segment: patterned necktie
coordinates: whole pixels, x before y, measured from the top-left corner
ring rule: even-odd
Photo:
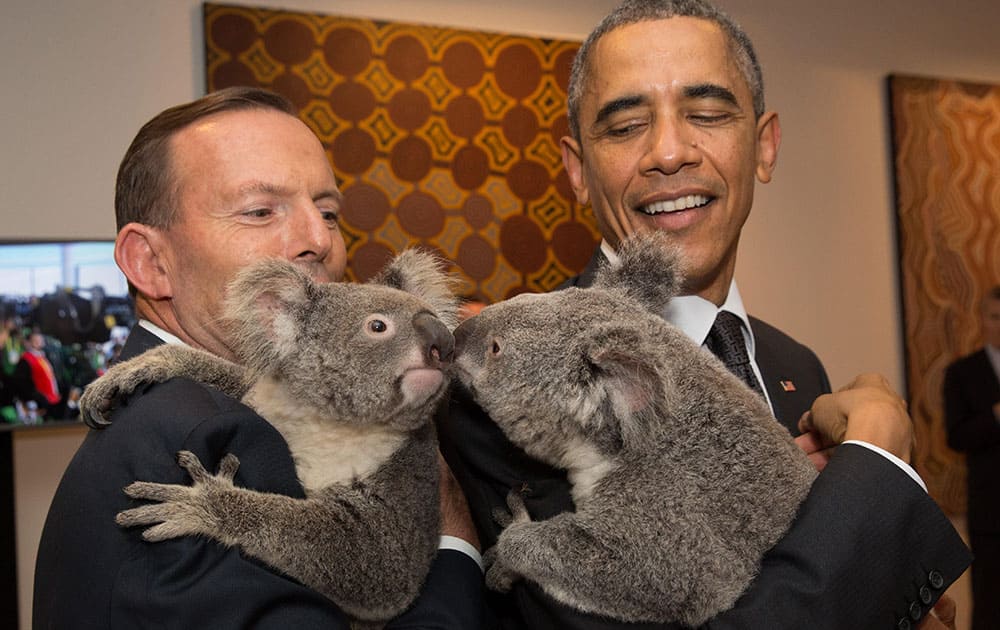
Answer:
[[[720,310],[706,340],[706,347],[714,354],[723,361],[727,369],[740,378],[752,389],[763,397],[764,395],[760,385],[754,374],[747,351],[740,320],[735,314]]]

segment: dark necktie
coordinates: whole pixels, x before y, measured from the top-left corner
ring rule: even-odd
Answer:
[[[706,340],[706,347],[714,354],[723,361],[727,369],[740,378],[752,389],[763,397],[764,395],[760,385],[754,374],[747,351],[739,317],[727,311],[720,310]]]

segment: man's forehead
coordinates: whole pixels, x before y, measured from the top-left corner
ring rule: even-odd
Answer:
[[[668,79],[680,93],[693,86],[717,85],[736,93],[745,92],[749,98],[749,87],[727,37],[719,25],[707,19],[682,16],[647,20],[620,26],[608,32],[595,43],[588,65],[588,74],[584,92],[585,96],[617,98],[608,91],[633,89],[634,84],[653,85]]]

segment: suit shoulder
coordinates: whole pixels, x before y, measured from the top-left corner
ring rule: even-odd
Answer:
[[[784,353],[791,353],[808,358],[818,364],[821,363],[818,357],[811,348],[796,340],[786,333],[774,326],[750,315],[751,326],[758,345]]]
[[[979,349],[956,359],[947,366],[947,371],[960,371],[989,361],[984,348]]]
[[[250,408],[212,387],[184,377],[176,377],[162,383],[150,384],[130,396],[124,405],[112,414],[112,425],[138,421],[149,427],[166,425],[172,433],[187,433],[208,421],[232,417],[242,424],[267,423]]]

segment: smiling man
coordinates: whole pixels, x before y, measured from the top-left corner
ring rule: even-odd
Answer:
[[[735,267],[738,239],[753,202],[754,177],[766,183],[774,170],[780,138],[778,118],[774,112],[756,114],[750,87],[720,27],[708,20],[679,16],[669,20],[643,21],[618,27],[596,41],[585,74],[591,78],[577,85],[571,104],[573,137],[563,139],[564,161],[579,203],[593,205],[601,232],[611,248],[630,235],[647,230],[663,230],[670,234],[684,253],[688,277],[684,292],[720,304],[724,302]]]
[[[808,433],[798,441],[824,468],[791,529],[766,558],[758,578],[734,607],[706,625],[715,628],[797,628],[940,627],[930,608],[969,563],[968,551],[908,464],[914,432],[903,402],[879,375],[864,375],[834,395],[821,363],[812,352],[777,329],[747,315],[734,281],[739,238],[752,206],[755,184],[772,180],[781,138],[778,115],[765,110],[761,72],[749,38],[732,20],[701,0],[630,0],[609,13],[582,45],[571,72],[569,91],[570,136],[562,139],[563,160],[578,201],[592,206],[604,239],[585,272],[568,284],[588,287],[598,265],[615,260],[618,244],[633,234],[653,230],[663,231],[680,251],[686,274],[681,296],[674,298],[663,315],[695,341],[718,353],[723,336],[742,348],[741,377],[767,400],[776,416],[793,434]],[[574,508],[563,473],[535,461],[511,444],[462,389],[455,389],[449,414],[439,420],[447,455],[467,494],[484,548],[492,546],[501,529],[492,516],[512,488],[521,490],[532,519],[545,519]],[[518,582],[508,594],[490,593],[490,607],[499,628],[614,628],[623,624],[582,614],[556,603],[537,584]],[[816,449],[841,442],[834,455]]]

